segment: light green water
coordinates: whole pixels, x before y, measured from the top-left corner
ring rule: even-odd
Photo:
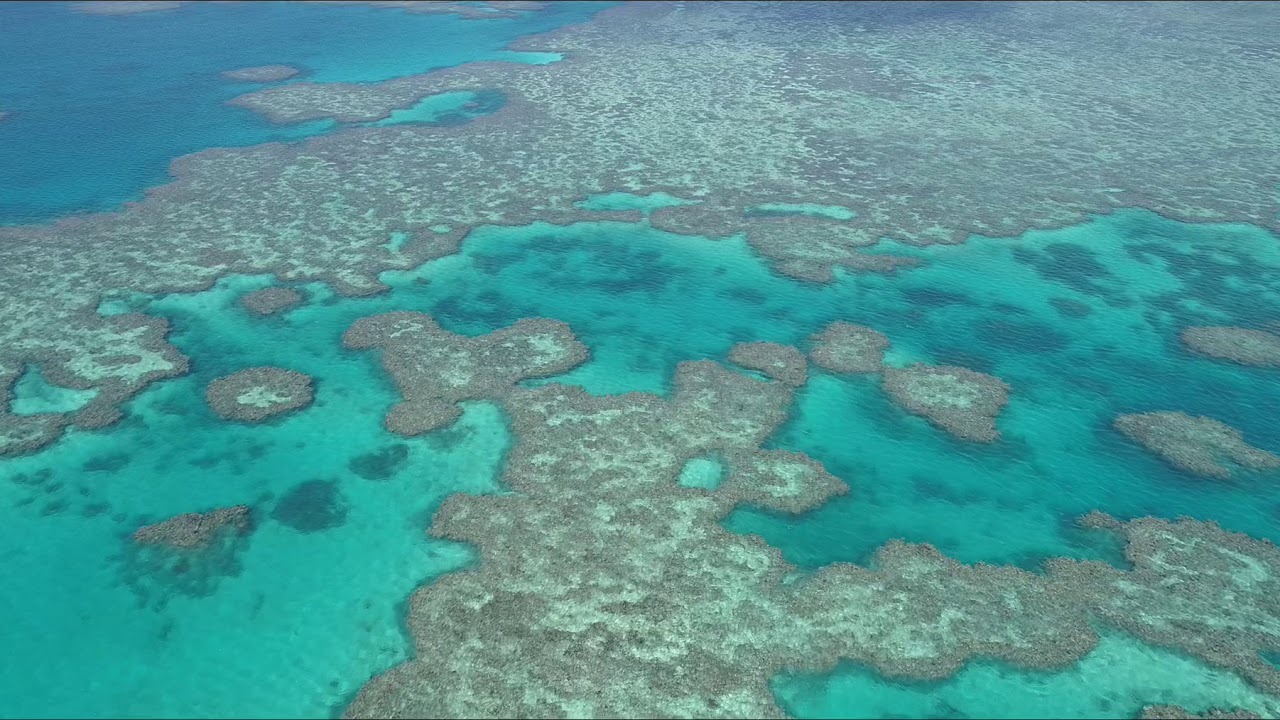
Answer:
[[[44,377],[38,366],[30,364],[13,386],[10,403],[10,411],[18,415],[31,415],[43,413],[60,413],[73,412],[83,407],[99,393],[96,389],[82,390],[51,385]]]

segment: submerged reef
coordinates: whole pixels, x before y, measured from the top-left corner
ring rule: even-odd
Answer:
[[[248,293],[241,298],[242,305],[250,311],[260,315],[269,315],[293,308],[301,304],[304,300],[303,296],[297,289],[278,287],[270,287]]]
[[[237,557],[254,527],[250,507],[241,505],[217,509],[204,513],[190,513],[176,516],[159,523],[142,527],[135,531],[119,559],[122,580],[135,594],[142,605],[162,609],[175,594],[197,597],[207,596],[215,591],[220,579],[238,574],[240,567]]]
[[[807,363],[804,355],[793,347],[767,342],[738,343],[730,349],[729,360],[742,367],[758,371],[773,379],[794,387],[803,386],[807,380]]]
[[[348,467],[355,474],[367,480],[381,481],[390,479],[403,467],[409,456],[409,446],[403,443],[394,443],[379,450],[357,456],[350,461]]]
[[[176,516],[159,523],[142,527],[133,533],[132,538],[135,543],[146,545],[161,545],[172,548],[201,549],[208,547],[224,528],[229,528],[237,532],[246,532],[250,527],[251,519],[249,506],[240,505],[232,507],[216,509],[205,513],[189,513]]]
[[[471,3],[451,2],[447,0],[303,0],[309,2],[320,2],[337,5],[365,5],[377,8],[400,9],[410,13],[457,14],[466,19],[518,18],[518,11],[534,11],[543,9],[546,3],[533,0],[483,0]]]
[[[415,642],[415,658],[370,680],[344,712],[347,717],[532,716],[781,717],[768,683],[781,668],[820,672],[847,658],[893,678],[946,678],[972,658],[990,657],[1030,668],[1060,668],[1083,658],[1099,641],[1091,617],[1238,672],[1268,690],[1280,689],[1280,673],[1257,654],[1280,640],[1280,552],[1272,544],[1224,531],[1210,522],[1145,518],[1124,523],[1096,511],[1081,522],[1087,527],[1122,536],[1133,571],[1093,561],[1054,560],[1039,574],[1008,566],[960,564],[928,545],[891,541],[864,567],[840,562],[803,576],[761,538],[728,532],[719,521],[741,502],[789,513],[805,512],[849,488],[804,454],[758,448],[785,418],[794,390],[782,382],[749,377],[706,360],[679,364],[670,398],[643,393],[593,397],[580,388],[555,384],[507,390],[500,399],[517,437],[502,478],[509,493],[481,496],[453,495],[434,514],[431,536],[477,545],[480,563],[420,588],[410,599],[407,624]],[[679,486],[677,479],[690,459],[723,457],[729,476],[715,488]]]
[[[1122,415],[1113,420],[1113,427],[1128,438],[1158,456],[1167,463],[1178,469],[1208,478],[1226,480],[1233,475],[1233,466],[1250,470],[1267,470],[1280,468],[1280,457],[1250,445],[1245,441],[1241,432],[1213,418],[1189,415],[1181,412],[1164,411]]]
[[[933,424],[962,439],[980,442],[994,442],[1000,435],[995,426],[995,419],[1008,401],[1009,386],[999,378],[963,368],[950,366],[929,366],[917,363],[905,369],[885,368],[883,387],[893,402],[909,412],[925,417]]]
[[[283,496],[277,503],[271,514],[271,518],[302,533],[318,532],[341,526],[345,523],[350,508],[336,481],[332,480],[312,480],[300,483]]]
[[[93,1],[72,3],[71,8],[76,12],[98,15],[125,15],[176,9],[184,3],[179,0],[112,0],[108,1]]]
[[[380,349],[383,368],[393,377],[404,399],[387,413],[384,425],[393,432],[408,436],[430,432],[453,423],[461,414],[458,402],[484,398],[500,398],[520,380],[560,375],[588,359],[588,350],[562,321],[537,318],[520,320],[509,327],[478,337],[467,337],[444,330],[428,315],[414,312],[396,312],[359,319],[345,332],[342,342],[347,349]]]
[[[884,354],[890,343],[889,339],[881,333],[870,328],[840,321],[831,323],[809,339],[813,345],[808,354],[809,360],[825,370],[838,373],[870,373],[882,371]]]
[[[312,379],[303,373],[274,367],[254,367],[216,379],[208,385],[205,395],[208,405],[216,414],[225,419],[251,423],[261,422],[279,414],[309,406],[313,399]]]
[[[453,128],[413,124],[343,129],[301,142],[211,149],[173,161],[172,181],[116,212],[73,217],[45,225],[0,228],[0,306],[25,309],[0,328],[0,386],[29,363],[52,362],[58,385],[102,391],[88,409],[47,418],[0,416],[0,454],[28,450],[55,439],[66,426],[101,427],[120,404],[153,380],[186,372],[160,321],[135,315],[102,316],[97,307],[120,293],[158,294],[201,291],[227,274],[274,274],[285,283],[323,281],[347,297],[385,291],[378,275],[455,253],[461,238],[474,226],[600,219],[574,203],[603,192],[664,193],[701,202],[653,210],[651,221],[658,228],[716,237],[740,233],[784,273],[821,280],[837,265],[879,270],[915,260],[872,250],[882,237],[914,245],[960,242],[973,233],[1007,237],[1030,227],[1057,227],[1121,207],[1144,207],[1181,221],[1247,222],[1280,231],[1274,187],[1280,140],[1273,109],[1280,104],[1280,66],[1260,51],[1273,37],[1250,3],[1216,6],[1209,24],[1200,5],[1180,3],[1077,5],[1004,3],[921,22],[887,23],[858,3],[759,4],[749,13],[725,3],[635,3],[606,9],[587,22],[516,42],[512,49],[562,53],[564,60],[543,65],[486,61],[370,84],[298,83],[257,90],[233,101],[283,123],[322,118],[364,122],[383,119],[431,94],[485,88],[507,98],[502,109]],[[750,215],[745,209],[775,202],[838,206],[857,212],[853,218]],[[392,233],[404,233],[405,244],[388,247]],[[1232,118],[1232,133],[1219,132],[1223,116]]]
[[[291,78],[299,74],[300,70],[290,65],[274,64],[237,69],[223,72],[222,76],[234,81],[244,82],[261,83],[277,82]]]
[[[1260,367],[1280,367],[1280,335],[1246,328],[1218,326],[1185,328],[1179,336],[1185,346],[1200,354],[1241,364]]]
[[[1143,708],[1138,720],[1261,720],[1262,716],[1246,710],[1236,709],[1228,710],[1217,708],[1212,708],[1201,714],[1193,713],[1182,707],[1171,705],[1151,705]]]

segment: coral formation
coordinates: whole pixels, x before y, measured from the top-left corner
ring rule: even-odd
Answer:
[[[1241,432],[1215,419],[1203,416],[1192,416],[1181,412],[1164,411],[1121,415],[1113,421],[1113,427],[1131,440],[1155,454],[1172,466],[1190,473],[1213,479],[1229,479],[1232,475],[1234,466],[1250,470],[1267,470],[1280,468],[1280,457],[1250,445],[1245,441]]]
[[[242,505],[217,509],[204,513],[189,513],[175,516],[159,523],[138,528],[131,536],[135,543],[146,545],[159,545],[179,549],[202,549],[208,547],[226,527],[238,532],[246,532],[251,526],[250,508]]]
[[[205,397],[209,406],[216,414],[225,419],[251,423],[261,422],[279,414],[309,406],[313,399],[312,379],[306,375],[295,371],[272,367],[253,367],[214,380],[207,387]]]
[[[403,443],[395,443],[384,447],[379,450],[357,456],[350,461],[348,467],[355,474],[367,480],[381,481],[389,479],[395,475],[408,459],[409,453],[409,446]]]
[[[237,575],[240,570],[238,556],[253,528],[250,508],[243,505],[212,510],[208,512],[179,515],[159,523],[142,527],[134,532],[124,551],[118,558],[123,582],[133,591],[143,605],[162,609],[175,594],[197,597],[208,596],[214,592],[222,578]]]
[[[86,429],[107,427],[123,417],[118,406],[154,380],[184,374],[188,366],[188,360],[164,340],[170,324],[164,319],[131,314],[86,321],[69,318],[59,313],[42,319],[28,308],[28,312],[13,315],[0,333],[12,332],[8,353],[25,357],[28,362],[10,365],[4,349],[0,349],[0,456],[34,451],[57,439],[66,427],[73,425]],[[45,380],[59,387],[99,391],[87,403],[74,412],[21,415],[12,412],[13,388],[28,364],[39,366]],[[66,319],[68,324],[57,324],[54,320]],[[29,283],[21,283],[28,288],[35,287]]]
[[[870,328],[840,321],[830,324],[819,333],[809,338],[813,345],[808,354],[809,359],[816,365],[828,371],[840,373],[869,373],[878,372],[882,369],[884,353],[891,343],[885,335]]]
[[[294,288],[270,287],[251,292],[241,298],[241,302],[246,309],[260,315],[271,315],[297,306],[304,301],[303,295]]]
[[[302,533],[311,533],[338,527],[345,523],[349,507],[335,480],[312,480],[300,483],[293,488],[278,501],[271,514],[271,518]]]
[[[807,379],[807,363],[804,355],[793,347],[767,342],[737,343],[730,349],[729,360],[742,367],[761,372],[773,379],[778,380],[793,387],[803,386]]]
[[[905,369],[889,368],[884,369],[884,389],[893,401],[907,411],[924,417],[937,426],[962,439],[979,442],[992,442],[999,437],[994,420],[1008,401],[1009,386],[998,378],[964,368],[949,366],[929,366],[917,363]]]
[[[1280,367],[1280,335],[1246,328],[1217,326],[1188,327],[1180,333],[1180,338],[1185,346],[1200,354],[1237,363],[1260,367]]]
[[[231,80],[240,82],[263,83],[276,82],[292,78],[301,72],[293,66],[281,64],[274,64],[244,68],[222,72],[223,76]]]
[[[1011,567],[958,564],[928,545],[891,541],[864,567],[839,562],[803,577],[759,537],[731,534],[718,521],[743,501],[787,513],[810,510],[848,487],[801,454],[758,448],[784,418],[793,390],[778,381],[754,379],[706,361],[681,363],[669,399],[642,393],[593,397],[579,388],[554,384],[508,391],[502,399],[517,439],[502,478],[510,493],[482,496],[453,495],[438,509],[429,532],[436,537],[477,544],[481,561],[470,570],[443,577],[412,595],[407,620],[417,658],[373,678],[345,711],[347,717],[534,716],[780,717],[768,681],[781,667],[821,672],[845,657],[895,677],[943,678],[979,655],[1037,668],[1061,667],[1078,660],[1098,643],[1091,617],[1246,675],[1264,689],[1275,688],[1280,675],[1257,655],[1280,639],[1280,550],[1197,520],[1166,521],[1147,518],[1123,523],[1095,511],[1082,524],[1124,536],[1132,572],[1094,561],[1054,560],[1042,575]],[[675,480],[690,458],[723,456],[733,470],[717,488],[679,486]]]
[[[506,328],[473,339],[443,330],[429,315],[413,312],[396,312],[359,319],[343,334],[343,345],[349,349],[380,349],[382,366],[394,379],[404,399],[387,413],[384,424],[391,431],[408,436],[430,432],[453,423],[461,414],[458,402],[483,398],[500,398],[520,380],[553,376],[567,371],[588,359],[588,349],[576,339],[567,324],[554,319],[523,319]]]
[[[1125,556],[1134,568],[1126,572],[1106,564],[1057,558],[1046,562],[1045,568],[1059,591],[1072,593],[1101,621],[1131,633],[1149,643],[1175,648],[1215,665],[1238,672],[1266,693],[1280,696],[1280,671],[1262,657],[1280,644],[1280,550],[1271,542],[1224,530],[1215,523],[1182,518],[1175,521],[1146,517],[1124,523],[1096,511],[1082,520],[1081,525],[1121,535],[1125,542]]]
[[[565,60],[543,65],[487,61],[372,84],[290,84],[249,93],[234,101],[283,122],[319,118],[374,121],[434,93],[490,88],[508,98],[502,110],[453,128],[409,124],[346,129],[302,142],[213,149],[175,160],[172,181],[118,212],[75,217],[47,225],[0,228],[0,305],[27,310],[0,328],[0,385],[27,364],[51,357],[64,366],[65,387],[102,388],[90,412],[112,410],[151,380],[185,372],[159,321],[98,315],[99,303],[119,292],[166,293],[200,291],[227,273],[274,274],[286,282],[324,281],[346,296],[384,291],[377,275],[457,252],[458,241],[474,226],[597,219],[574,203],[604,192],[665,193],[702,202],[652,211],[656,227],[718,237],[741,233],[788,274],[823,280],[836,265],[880,271],[914,259],[882,254],[858,256],[882,237],[917,244],[1016,234],[1029,226],[1058,226],[1122,206],[1146,207],[1178,220],[1249,222],[1278,230],[1272,157],[1280,151],[1272,109],[1280,103],[1280,67],[1255,49],[1272,40],[1248,4],[1224,5],[1207,24],[1196,4],[991,6],[957,17],[887,23],[857,4],[760,4],[749,14],[722,3],[636,3],[602,10],[591,22],[518,42],[512,49],[563,53]],[[0,418],[0,453],[34,448],[89,417],[84,409],[71,417]],[[857,210],[852,219],[748,216],[743,209],[783,199]],[[120,363],[103,369],[95,358],[107,347]],[[1070,41],[1041,42],[1059,28],[1070,28]],[[392,232],[409,238],[401,247],[387,247]],[[1232,133],[1218,132],[1223,117],[1232,117]]]

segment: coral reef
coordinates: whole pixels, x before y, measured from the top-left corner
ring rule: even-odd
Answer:
[[[379,450],[357,456],[350,461],[348,467],[355,474],[367,480],[380,481],[390,479],[403,467],[409,456],[409,446],[403,443],[395,443],[384,447]]]
[[[239,82],[266,83],[282,81],[296,76],[300,71],[293,66],[280,64],[250,67],[222,72],[223,77]]]
[[[378,274],[454,253],[469,228],[485,224],[561,223],[597,218],[574,203],[605,191],[660,192],[702,202],[652,211],[656,227],[717,237],[741,233],[785,273],[822,280],[835,265],[879,271],[915,260],[891,255],[859,255],[883,237],[913,244],[961,241],[972,233],[999,236],[1075,222],[1091,213],[1138,205],[1180,220],[1249,222],[1278,230],[1275,166],[1266,159],[1280,152],[1273,110],[1280,102],[1280,67],[1258,50],[1272,39],[1250,4],[1223,5],[1206,24],[1200,5],[1177,3],[1101,6],[996,4],[955,17],[888,23],[858,4],[760,4],[750,14],[723,3],[636,3],[605,9],[590,22],[520,41],[512,49],[563,53],[565,60],[544,65],[486,61],[372,84],[294,83],[249,93],[234,101],[283,122],[325,117],[363,121],[380,119],[433,93],[492,89],[508,99],[502,110],[456,127],[405,125],[345,129],[301,142],[214,149],[177,159],[170,169],[175,180],[118,212],[79,216],[48,225],[0,228],[0,305],[26,310],[0,327],[0,385],[27,364],[53,358],[68,377],[60,386],[102,389],[91,410],[51,418],[0,418],[0,453],[33,449],[96,412],[109,413],[149,381],[185,372],[159,321],[104,317],[96,309],[118,292],[167,293],[200,291],[224,275],[273,273],[284,282],[324,281],[346,296],[384,291]],[[749,216],[744,209],[780,200],[852,209],[853,219]],[[119,363],[105,368],[96,359],[108,347]],[[388,248],[390,233],[405,233],[405,244]],[[1232,133],[1219,132],[1223,117],[1232,118]],[[124,3],[93,5],[119,13]]]
[[[261,422],[279,414],[309,406],[313,399],[312,379],[306,375],[295,371],[272,367],[253,367],[216,379],[208,385],[205,395],[208,405],[216,414],[225,419],[251,423]]]
[[[1044,564],[1056,590],[1073,594],[1101,621],[1131,633],[1149,643],[1175,648],[1215,665],[1236,671],[1270,695],[1280,695],[1280,671],[1264,659],[1262,654],[1280,646],[1280,549],[1270,542],[1223,530],[1215,523],[1183,518],[1175,521],[1146,517],[1124,523],[1096,511],[1082,520],[1083,526],[1120,534],[1125,542],[1125,556],[1134,568],[1127,572],[1103,563],[1053,559]]]
[[[1012,567],[958,564],[928,545],[891,541],[864,567],[839,562],[803,577],[759,537],[731,534],[718,521],[744,501],[783,512],[805,512],[848,488],[803,454],[758,448],[782,420],[794,390],[779,381],[753,379],[707,361],[681,363],[670,398],[638,393],[602,397],[557,384],[511,390],[502,397],[517,439],[502,477],[510,493],[482,496],[453,495],[438,509],[429,532],[434,536],[477,545],[481,561],[470,570],[443,577],[411,596],[407,624],[416,644],[416,658],[369,681],[346,710],[346,717],[527,716],[780,717],[768,681],[781,667],[821,672],[845,657],[895,677],[942,679],[976,656],[993,657],[1025,667],[1055,668],[1077,661],[1097,644],[1094,616],[1154,643],[1168,645],[1243,674],[1265,689],[1275,687],[1280,674],[1257,655],[1280,639],[1280,550],[1197,520],[1168,521],[1145,518],[1124,523],[1095,511],[1082,524],[1124,537],[1132,572],[1094,561],[1052,560],[1041,575]],[[675,480],[690,458],[723,457],[733,470],[717,488],[679,486]]]
[[[728,360],[742,367],[761,372],[773,379],[778,380],[793,387],[803,386],[807,379],[807,363],[804,355],[793,347],[767,342],[753,342],[751,343],[738,343],[731,348]]]
[[[949,366],[929,366],[917,363],[905,369],[889,368],[884,369],[884,390],[895,403],[909,412],[925,417],[933,424],[962,439],[979,442],[992,442],[999,437],[994,420],[1008,401],[1009,386],[998,378],[964,368]]]
[[[269,315],[293,308],[304,302],[304,296],[294,288],[269,287],[248,293],[241,298],[242,305],[250,311],[260,315]]]
[[[1200,354],[1241,364],[1260,367],[1280,367],[1280,335],[1246,328],[1217,326],[1188,327],[1180,333],[1180,339],[1186,347]]]
[[[300,483],[293,488],[278,501],[271,514],[271,518],[302,533],[318,532],[341,526],[345,523],[349,507],[335,480],[312,480]]]
[[[1181,412],[1164,411],[1121,415],[1113,421],[1113,427],[1128,438],[1155,454],[1172,466],[1187,472],[1213,479],[1229,479],[1232,475],[1234,466],[1251,470],[1267,470],[1280,468],[1280,457],[1250,445],[1245,441],[1241,432],[1220,421],[1204,416],[1192,416]]]
[[[188,367],[188,360],[164,340],[170,326],[165,319],[133,314],[83,321],[56,314],[42,319],[28,308],[28,312],[12,315],[0,333],[13,332],[8,352],[27,358],[27,362],[15,364],[6,363],[5,350],[0,350],[0,456],[32,452],[57,439],[66,427],[73,425],[88,429],[107,427],[123,417],[118,406],[155,380],[185,374]],[[59,387],[99,391],[87,403],[74,412],[21,415],[11,411],[14,384],[19,380],[27,364],[39,366],[45,380]],[[67,325],[52,322],[60,318],[67,320]]]
[[[578,341],[565,322],[546,319],[523,319],[508,327],[473,339],[444,330],[428,315],[412,312],[396,312],[359,319],[343,334],[343,346],[349,349],[380,349],[382,366],[394,379],[404,399],[387,413],[384,424],[391,431],[408,436],[430,432],[452,423],[462,414],[457,402],[482,398],[500,398],[520,380],[553,376],[567,371],[588,359],[588,348]]]
[[[250,508],[242,505],[205,512],[179,515],[159,523],[142,527],[133,533],[122,554],[117,557],[122,580],[135,594],[142,605],[162,610],[169,600],[176,595],[203,597],[214,593],[221,579],[239,574],[240,566],[237,557],[254,528]]]
[[[840,373],[870,373],[882,371],[884,352],[890,345],[888,338],[880,332],[863,326],[838,321],[832,323],[809,339],[814,344],[807,355],[814,364],[828,371]]]
[[[131,536],[135,543],[146,545],[159,545],[180,549],[202,549],[208,547],[226,527],[238,532],[246,532],[251,526],[250,508],[242,505],[232,507],[216,509],[205,513],[189,513],[175,516],[159,523],[138,528]]]

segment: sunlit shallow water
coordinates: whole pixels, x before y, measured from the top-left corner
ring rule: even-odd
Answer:
[[[398,396],[372,356],[342,350],[340,336],[356,318],[396,309],[429,312],[452,331],[478,335],[533,315],[561,319],[591,348],[592,360],[553,381],[580,385],[592,393],[667,392],[676,363],[701,357],[724,361],[735,342],[765,340],[797,345],[834,319],[869,325],[891,337],[890,364],[951,363],[998,375],[1012,385],[1012,399],[998,422],[1004,441],[989,446],[960,442],[889,404],[874,377],[812,373],[787,422],[767,444],[808,453],[851,484],[851,494],[797,519],[741,507],[724,522],[733,531],[759,534],[805,570],[840,561],[863,562],[887,539],[929,542],[963,562],[1011,563],[1035,571],[1044,557],[1067,556],[1121,563],[1116,549],[1073,531],[1072,518],[1097,508],[1122,517],[1191,515],[1261,538],[1279,539],[1275,478],[1245,476],[1225,484],[1176,473],[1108,429],[1116,413],[1171,409],[1218,417],[1264,449],[1280,450],[1275,373],[1190,357],[1177,343],[1177,331],[1190,324],[1258,325],[1280,316],[1280,259],[1275,237],[1254,227],[1180,224],[1143,211],[1125,211],[1072,227],[921,250],[885,244],[883,251],[918,256],[924,265],[892,276],[844,274],[829,286],[799,283],[772,273],[741,238],[689,238],[623,222],[477,229],[457,255],[382,277],[394,290],[374,298],[344,299],[320,285],[301,285],[308,302],[276,318],[250,315],[238,299],[271,279],[232,276],[203,294],[122,300],[103,311],[141,310],[173,321],[172,342],[192,359],[191,375],[155,384],[128,405],[126,421],[101,432],[74,432],[39,455],[0,461],[0,611],[8,620],[0,669],[0,716],[323,716],[337,712],[369,677],[409,657],[402,605],[413,588],[472,562],[471,549],[426,538],[431,513],[451,492],[501,493],[499,474],[513,438],[498,406],[471,402],[455,426],[409,441],[384,431],[380,417]],[[14,10],[47,44],[5,43],[0,83],[10,116],[0,127],[0,221],[21,222],[113,206],[161,180],[169,159],[207,146],[249,144],[337,130],[331,123],[280,129],[221,102],[250,88],[218,77],[221,70],[282,61],[305,69],[297,81],[372,81],[482,58],[544,63],[553,57],[514,57],[501,49],[510,39],[586,17],[593,8],[573,6],[515,21],[475,21],[365,9],[246,4],[229,16],[199,7],[127,18],[91,18],[57,6]],[[1144,704],[1170,701],[1193,709],[1254,703],[1257,692],[1230,674],[1113,632],[1080,664],[1057,673],[1028,672],[980,660],[943,682],[913,685],[847,663],[826,676],[779,675],[773,687],[782,705],[799,717],[1128,717]],[[233,567],[215,568],[211,594],[194,598],[177,590],[183,580],[150,574],[129,549],[132,529],[172,515],[241,503],[252,505],[259,523]],[[277,422],[249,427],[218,420],[201,399],[210,379],[253,365],[286,366],[317,378],[314,406]],[[500,95],[431,97],[382,121],[454,124],[503,107]],[[48,384],[35,367],[15,386],[15,413],[70,407],[86,398]],[[583,210],[652,209],[684,202],[667,194],[640,198],[613,193],[582,200]],[[847,219],[859,209],[794,203],[761,205],[752,212]],[[380,41],[335,48],[320,30],[336,20]],[[723,471],[714,457],[686,467],[683,484],[713,487]],[[402,459],[380,480],[359,471],[359,458],[383,452]],[[195,48],[178,63],[150,63],[179,43]],[[89,143],[88,125],[111,130],[112,143]],[[101,44],[96,22],[111,24],[111,46]],[[325,498],[297,490],[333,488]],[[100,64],[74,64],[92,51]]]

